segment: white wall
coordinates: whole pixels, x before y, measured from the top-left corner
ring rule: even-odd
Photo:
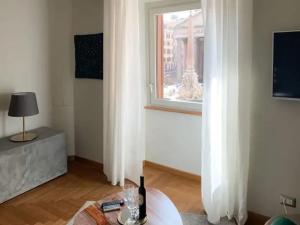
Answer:
[[[300,1],[296,0],[255,0],[254,11],[254,48],[253,101],[251,154],[249,184],[249,210],[265,215],[270,216],[283,213],[279,202],[279,194],[283,193],[297,198],[298,202],[300,201],[300,140],[299,136],[300,126],[300,102],[292,101],[277,100],[271,98],[272,50],[272,31],[296,30],[300,30]],[[300,213],[299,203],[296,210],[288,210]]]
[[[103,92],[102,81],[93,79],[75,79],[74,88],[75,121],[75,141],[76,155],[88,159],[100,162],[102,162],[102,152],[103,120],[102,122],[103,112],[102,104]],[[103,0],[73,0],[73,34],[88,34],[99,33],[103,31]]]
[[[66,132],[68,155],[75,155],[74,132],[74,98],[73,94],[74,84],[73,80],[74,74],[73,55],[72,18],[72,0],[48,0],[49,4],[49,48],[50,56],[49,61],[50,65],[49,69],[51,74],[52,80],[51,88],[52,92],[53,116],[53,126]]]
[[[6,116],[11,92],[32,91],[36,92],[40,112],[39,115],[27,118],[27,129],[31,129],[42,126],[50,126],[64,130],[67,134],[68,148],[68,154],[74,155],[73,112],[73,86],[71,76],[71,47],[70,43],[71,33],[71,0],[29,0],[25,1],[15,0],[4,0],[0,2],[0,66],[0,137],[7,136],[21,131],[22,124],[20,118],[14,118]]]
[[[146,160],[191,173],[200,175],[201,167],[201,117],[197,116],[168,112],[150,110],[146,110]]]
[[[29,129],[41,126],[50,126],[52,119],[51,88],[49,84],[51,83],[51,75],[49,71],[48,23],[48,0],[29,0],[25,1],[15,0],[5,0],[0,2],[0,94],[0,137],[10,135],[21,131],[22,127],[21,118],[16,118],[8,117],[7,113],[10,97],[10,93],[24,91],[32,91],[36,92],[40,111],[39,115],[31,117],[27,119],[27,128]]]

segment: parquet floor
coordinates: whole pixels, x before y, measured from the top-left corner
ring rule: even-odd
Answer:
[[[121,190],[121,188],[112,186],[106,182],[105,177],[99,168],[94,165],[80,161],[71,161],[69,164],[69,172],[65,175],[58,178],[36,188],[0,205],[0,225],[64,225],[84,203],[89,200],[98,200],[108,195]],[[168,195],[180,211],[188,212],[201,213],[203,208],[200,197],[200,184],[194,181],[170,174],[147,166],[144,171],[146,186],[156,187]]]

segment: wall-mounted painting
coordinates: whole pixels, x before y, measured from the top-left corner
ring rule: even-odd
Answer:
[[[99,79],[103,80],[103,33],[99,33],[99,34],[77,35],[74,36],[75,50],[75,78],[95,79]]]

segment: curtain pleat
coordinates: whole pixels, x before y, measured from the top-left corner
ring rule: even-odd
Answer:
[[[110,182],[114,185],[124,185],[125,179],[129,179],[137,183],[142,172],[142,157],[144,150],[144,96],[144,85],[141,70],[139,18],[139,0],[104,0],[104,81],[103,85],[104,93],[103,105],[104,135],[103,156],[104,172]]]
[[[212,223],[218,223],[222,217],[236,218],[239,224],[244,224],[247,218],[247,190],[249,159],[249,124],[250,82],[252,58],[252,0],[202,0],[202,7],[204,11],[205,27],[204,72],[204,88],[202,112],[202,195],[204,206],[208,216],[208,220]]]

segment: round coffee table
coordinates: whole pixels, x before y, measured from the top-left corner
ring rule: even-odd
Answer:
[[[182,220],[180,215],[178,211],[172,201],[164,194],[160,191],[156,189],[152,188],[146,188],[147,194],[147,199],[146,197],[147,205],[147,215],[148,219],[145,225],[182,225]],[[114,211],[112,212],[105,213],[106,218],[111,225],[119,225],[117,218],[120,211]],[[124,193],[121,192],[108,196],[98,202],[101,204],[102,202],[109,201],[115,199],[119,199],[123,198],[123,194]],[[92,220],[85,218],[80,218],[79,221],[91,221],[89,222],[84,222],[84,224],[79,224],[75,223],[75,225],[91,225],[96,224]],[[76,217],[82,217],[86,216],[86,214],[80,213]]]

